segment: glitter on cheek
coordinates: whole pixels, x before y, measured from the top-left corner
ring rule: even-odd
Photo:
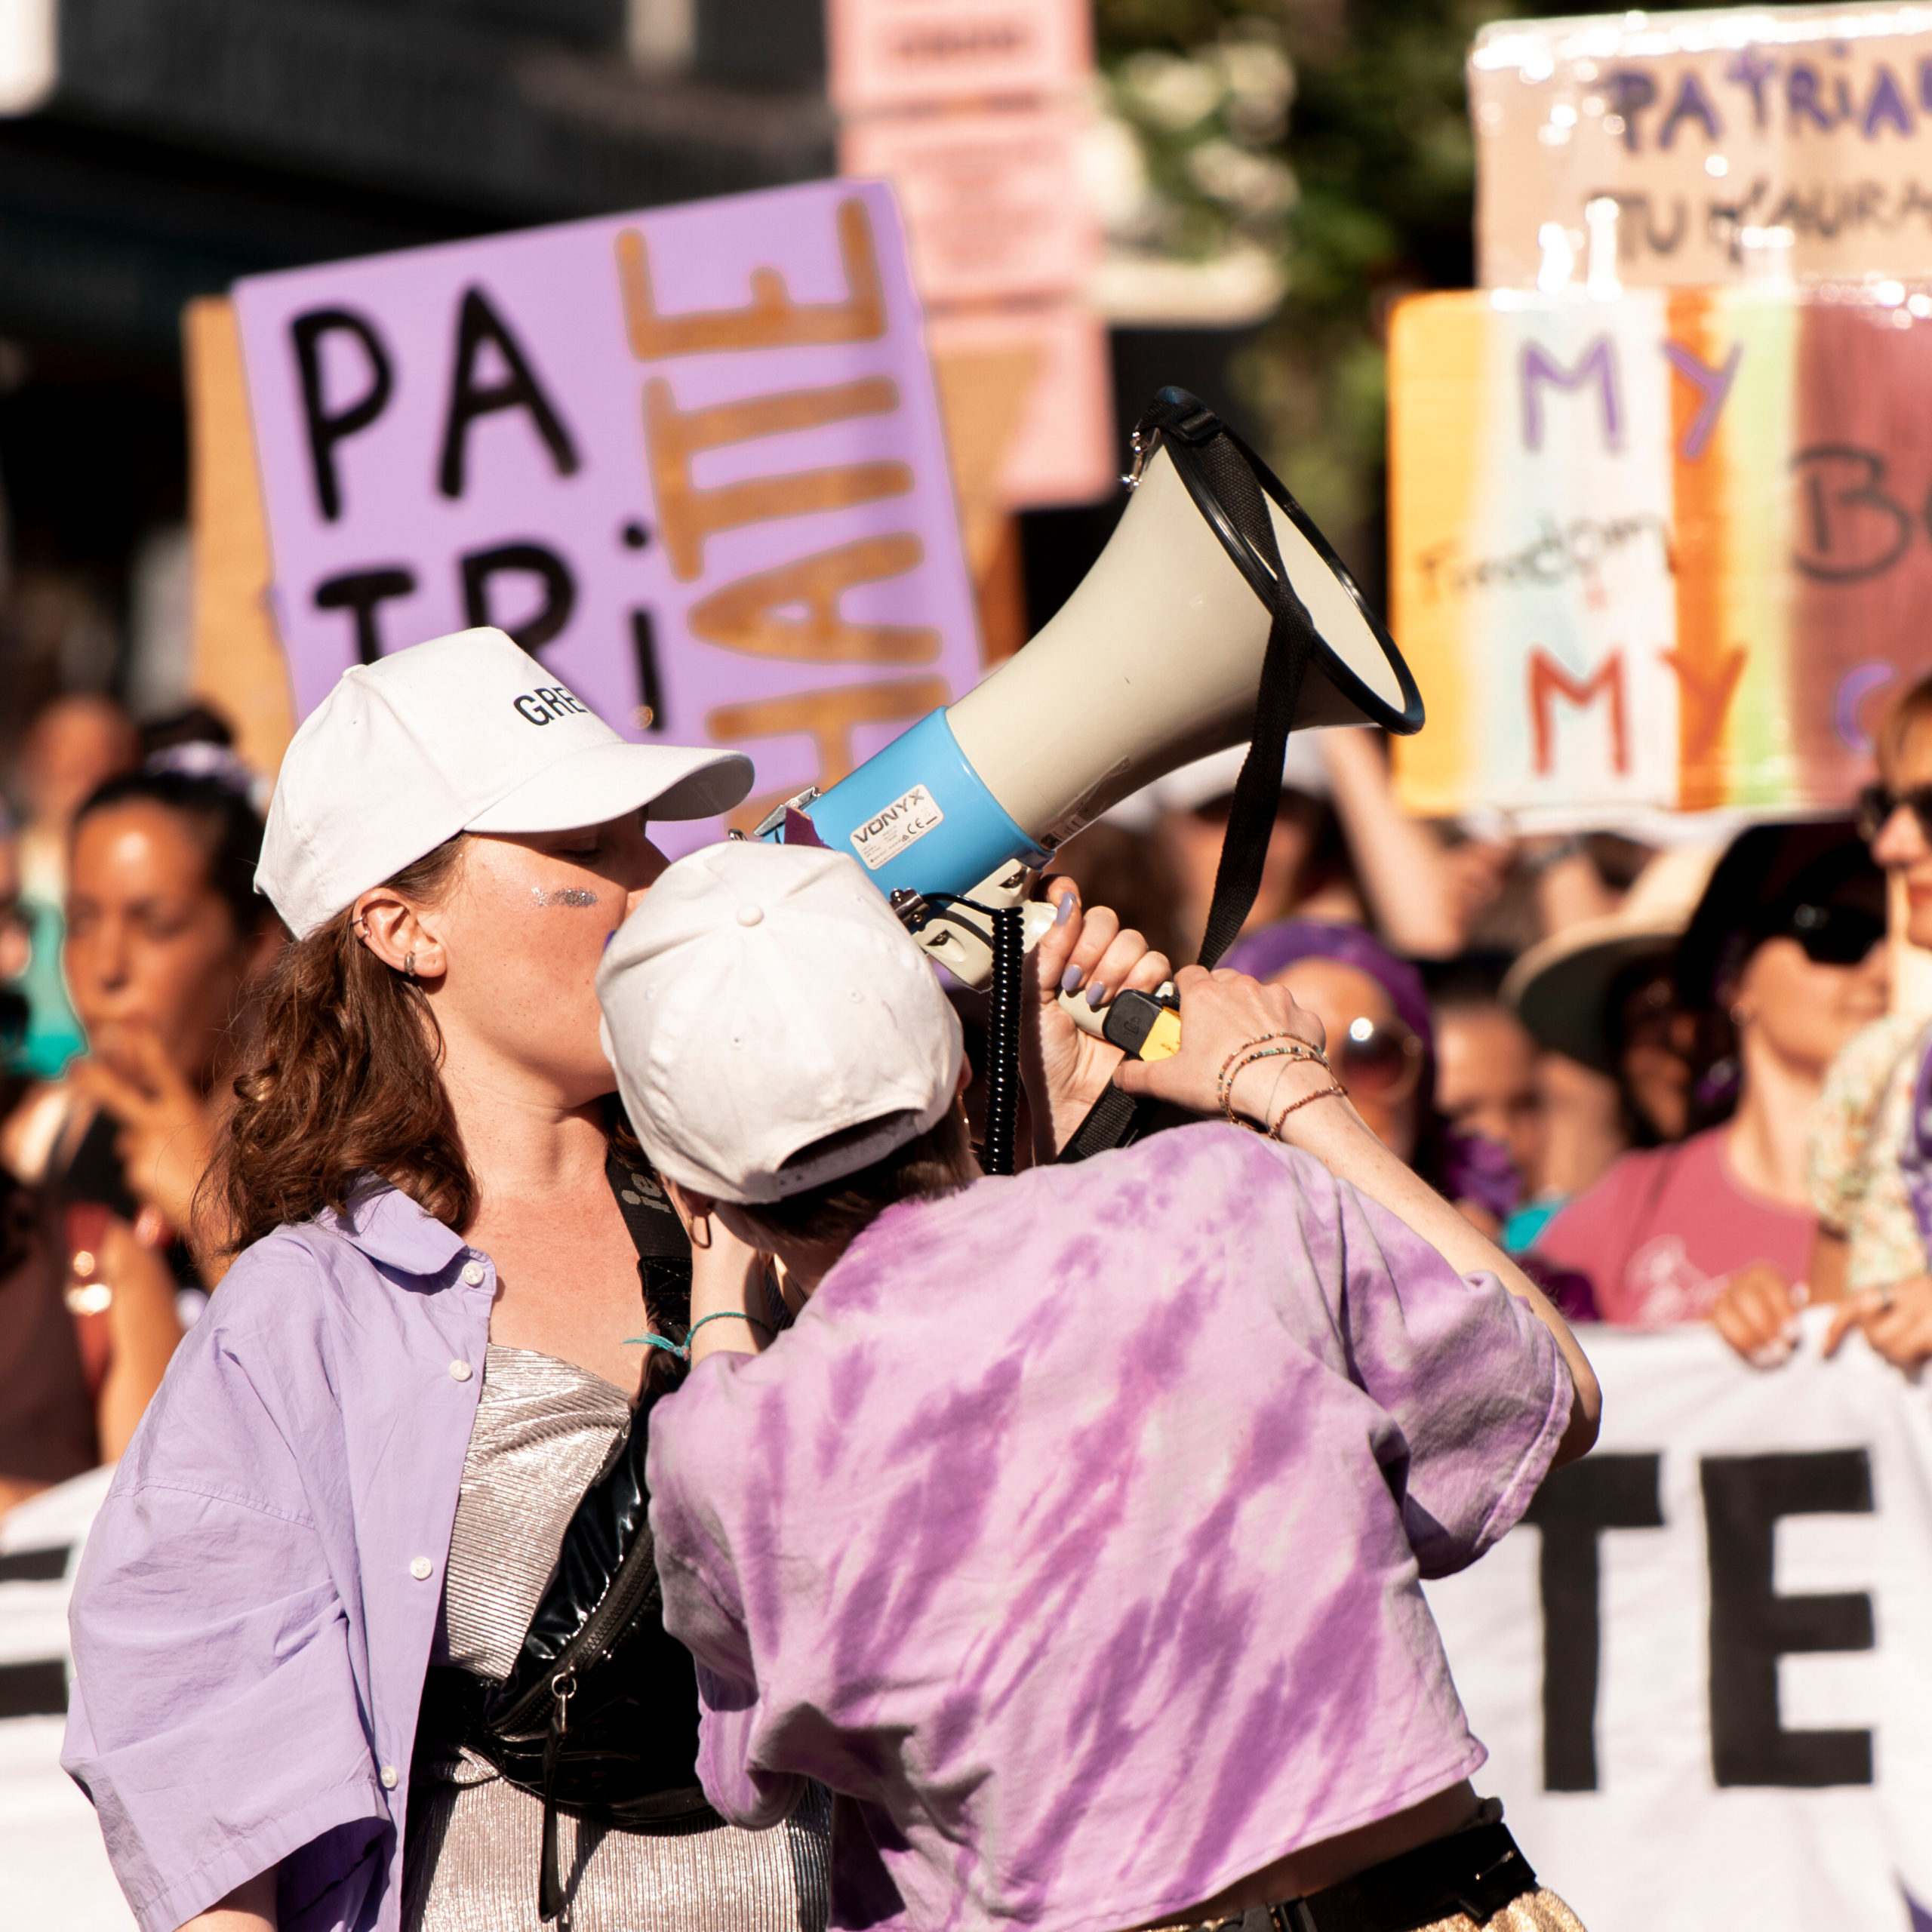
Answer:
[[[540,888],[532,888],[531,895],[533,905],[537,907],[564,906],[582,908],[594,906],[600,903],[598,895],[586,889],[565,888],[546,894]]]

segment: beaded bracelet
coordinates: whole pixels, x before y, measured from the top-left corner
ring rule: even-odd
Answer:
[[[1263,1045],[1275,1040],[1294,1037],[1284,1032],[1278,1032],[1265,1035],[1257,1036],[1237,1047],[1225,1060],[1217,1079],[1217,1105],[1226,1110],[1227,1091],[1231,1084],[1232,1072],[1238,1071],[1235,1062],[1251,1048]]]
[[[1247,1125],[1235,1112],[1232,1103],[1233,1085],[1241,1072],[1250,1065],[1268,1057],[1282,1057],[1300,1061],[1312,1061],[1318,1057],[1312,1051],[1303,1048],[1276,1046],[1260,1048],[1247,1054],[1235,1069],[1223,1098],[1223,1115],[1231,1125]],[[1263,1131],[1257,1126],[1254,1131]]]
[[[1254,1063],[1266,1057],[1282,1057],[1296,1061],[1315,1063],[1333,1073],[1324,1053],[1294,1035],[1271,1036],[1287,1040],[1289,1044],[1244,1050],[1238,1062],[1229,1074],[1220,1097],[1224,1115],[1231,1124],[1239,1124],[1233,1107],[1232,1092],[1240,1072]]]
[[[1269,1131],[1269,1137],[1278,1141],[1281,1139],[1281,1130],[1288,1115],[1321,1098],[1333,1097],[1347,1098],[1347,1090],[1340,1082],[1334,1081],[1327,1087],[1309,1094],[1289,1103],[1278,1116]]]

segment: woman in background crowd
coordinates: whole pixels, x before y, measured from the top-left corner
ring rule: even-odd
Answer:
[[[27,1497],[120,1454],[159,1380],[179,1337],[174,1280],[162,1260],[136,1239],[128,1222],[97,1212],[79,1216],[84,1242],[67,1239],[70,1205],[0,1171],[0,1515]],[[0,980],[13,980],[24,968],[30,941],[18,907],[20,871],[12,825],[0,820]]]
[[[1267,983],[1283,985],[1322,1021],[1337,1076],[1377,1140],[1457,1204],[1475,1226],[1491,1235],[1515,1204],[1520,1186],[1507,1144],[1450,1125],[1437,1108],[1435,1041],[1429,1001],[1420,974],[1362,927],[1293,919],[1249,934],[1231,947],[1223,964]]]
[[[1517,1184],[1515,1199],[1493,1237],[1509,1252],[1523,1204],[1540,1192],[1548,1138],[1545,1094],[1540,1082],[1537,1044],[1498,991],[1502,975],[1498,964],[1478,957],[1453,966],[1430,981],[1436,1063],[1435,1103],[1450,1133],[1505,1149]]]
[[[1854,1038],[1832,1066],[1814,1120],[1810,1180],[1820,1225],[1809,1276],[1811,1299],[1844,1301],[1826,1340],[1830,1353],[1854,1325],[1876,1351],[1902,1367],[1915,1371],[1932,1355],[1932,1275],[1927,1275],[1928,1235],[1932,1235],[1931,1033],[1920,1002],[1909,1001]],[[1906,939],[1915,947],[1932,946],[1932,678],[1910,688],[1893,707],[1876,740],[1879,780],[1860,797],[1860,826],[1878,863],[1903,879]],[[1728,1339],[1750,1358],[1773,1365],[1790,1354],[1799,1300],[1769,1279],[1727,1295],[1718,1318]]]
[[[1719,856],[1716,848],[1687,847],[1660,852],[1649,862],[1614,912],[1569,925],[1521,955],[1503,981],[1501,995],[1543,1051],[1538,1077],[1546,1116],[1545,1158],[1537,1195],[1512,1217],[1503,1244],[1512,1253],[1529,1247],[1570,1198],[1592,1186],[1626,1147],[1647,1149],[1681,1140],[1689,1130],[1691,1076],[1700,1029],[1698,1019],[1679,1007],[1675,971],[1675,955]]]
[[[69,1001],[61,974],[63,918],[70,839],[75,815],[83,802],[106,780],[134,768],[140,756],[137,734],[125,712],[109,697],[78,693],[57,699],[40,712],[26,734],[17,766],[18,788],[26,816],[20,841],[22,903],[32,928],[33,955],[22,985],[30,1010],[23,1054],[25,1069],[38,1078],[54,1078],[85,1044],[82,1028]]]
[[[195,1203],[227,1104],[225,1078],[247,1044],[253,1003],[282,943],[272,909],[253,891],[263,826],[250,799],[251,775],[229,752],[204,743],[158,752],[140,771],[109,780],[78,808],[72,837],[64,952],[66,979],[91,1050],[59,1080],[31,1094],[0,1130],[0,1157],[14,1174],[74,1203],[95,1204],[133,1224],[149,1246],[168,1250],[182,1284],[212,1285],[222,1264],[207,1244],[195,1254]]]
[[[1693,1094],[1693,1121],[1727,1111],[1729,1117],[1677,1144],[1625,1154],[1597,1185],[1555,1215],[1537,1244],[1539,1256],[1589,1277],[1604,1320],[1645,1327],[1706,1319],[1747,1269],[1755,1280],[1802,1281],[1807,1270],[1815,1227],[1803,1171],[1807,1124],[1832,1057],[1854,1032],[1883,1011],[1886,989],[1882,881],[1849,822],[1753,827],[1735,840],[1714,872],[1681,944],[1675,977],[1683,1009],[1727,1023],[1735,1047],[1709,1067]]]

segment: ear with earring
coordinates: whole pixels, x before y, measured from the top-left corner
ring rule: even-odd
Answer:
[[[692,1248],[699,1251],[709,1252],[712,1244],[710,1216],[707,1214],[693,1217],[689,1226],[688,1235]],[[703,1235],[700,1239],[699,1231],[702,1228]]]
[[[1734,1027],[1742,1032],[1755,1018],[1755,1010],[1747,1001],[1739,999],[1733,1002],[1728,1010],[1728,1017]]]

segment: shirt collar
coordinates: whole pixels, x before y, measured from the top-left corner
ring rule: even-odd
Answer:
[[[371,1176],[354,1195],[349,1215],[326,1209],[319,1219],[375,1263],[417,1276],[441,1274],[467,1247],[459,1235],[389,1183]]]

